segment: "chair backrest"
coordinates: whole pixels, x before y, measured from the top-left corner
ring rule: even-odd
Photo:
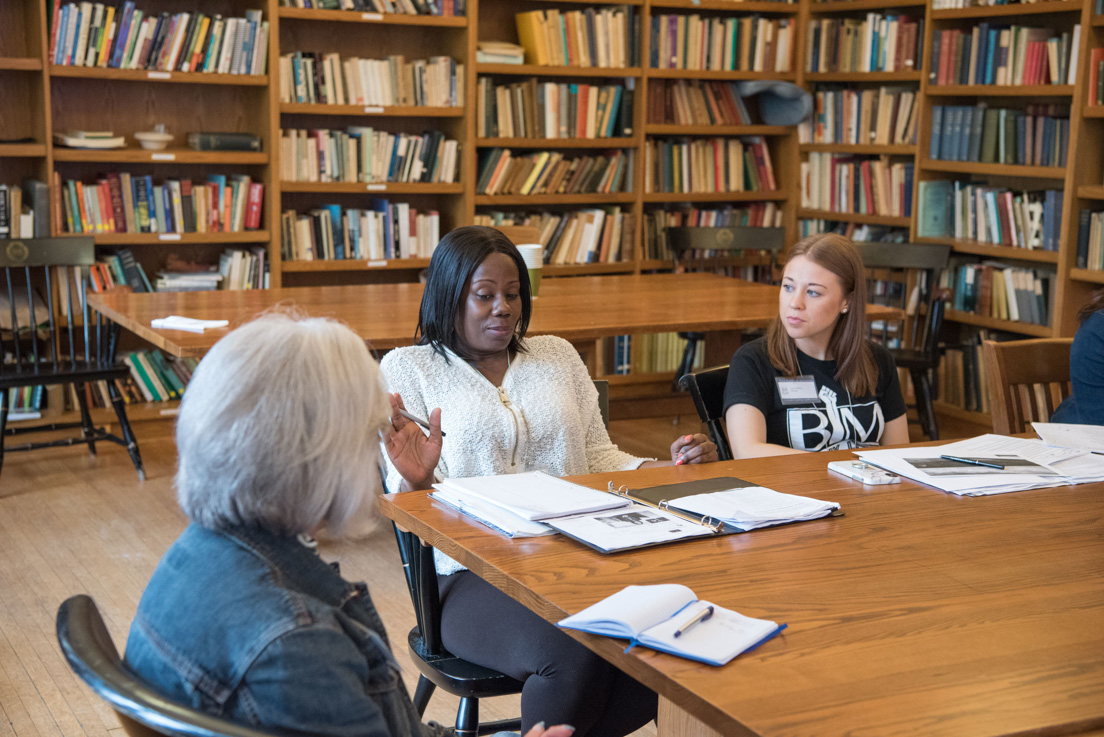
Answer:
[[[55,374],[67,364],[110,364],[114,362],[114,342],[100,315],[93,324],[86,301],[88,268],[95,263],[94,238],[82,237],[0,241],[0,374],[31,373],[49,366]],[[63,330],[58,330],[54,312],[64,317]],[[10,357],[8,363],[2,360],[5,353]]]
[[[690,393],[701,421],[707,426],[710,438],[717,446],[719,460],[732,460],[733,456],[726,434],[724,412],[724,391],[729,369],[728,365],[721,365],[686,374],[680,378],[679,385]]]
[[[1002,342],[984,341],[982,345],[988,381],[994,432],[1001,434],[1024,433],[1031,421],[1046,422],[1062,400],[1071,393],[1070,369],[1070,352],[1073,338],[1033,339]]]
[[[599,407],[603,422],[608,430],[609,424],[609,381],[598,379],[593,381],[598,394],[598,399]]]
[[[76,595],[62,603],[57,613],[56,628],[59,645],[73,671],[99,696],[111,705],[127,732],[133,737],[148,737],[152,735],[167,735],[171,737],[272,737],[276,735],[291,737],[294,733],[287,731],[262,731],[216,717],[169,700],[137,678],[124,667],[94,601],[88,595]]]
[[[785,229],[780,227],[731,226],[733,227],[668,227],[664,229],[665,238],[678,263],[686,257],[709,252],[762,251],[768,252],[770,258],[769,265],[773,275],[778,258],[785,245]]]
[[[403,530],[393,524],[404,572],[422,641],[427,655],[440,656],[445,652],[441,639],[441,606],[433,551],[432,547],[422,544],[421,540],[411,532]]]
[[[496,226],[497,229],[508,237],[514,245],[539,243],[539,231],[537,227],[533,226]]]
[[[936,289],[940,273],[947,267],[951,246],[935,244],[861,242],[856,244],[866,268],[875,272],[882,278],[868,279],[870,286],[868,299],[872,302],[895,307],[918,315],[907,332],[905,321],[883,320],[871,323],[871,336],[890,347],[907,347],[931,353],[935,351],[938,334],[942,324],[944,295]],[[913,289],[909,289],[910,278],[914,282]]]

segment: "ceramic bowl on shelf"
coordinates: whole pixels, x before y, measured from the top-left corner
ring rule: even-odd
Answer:
[[[174,135],[163,132],[153,131],[145,131],[143,132],[137,132],[133,135],[139,142],[142,148],[148,150],[164,150],[173,139]]]

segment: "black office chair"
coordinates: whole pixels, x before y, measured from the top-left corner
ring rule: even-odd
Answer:
[[[94,240],[90,237],[0,241],[0,297],[6,297],[7,307],[0,319],[0,470],[5,451],[21,451],[86,443],[91,455],[96,455],[96,440],[111,441],[126,447],[141,480],[145,476],[136,440],[127,417],[124,402],[115,382],[129,378],[129,369],[115,358],[120,326],[97,314],[93,319],[86,300],[88,269],[94,262]],[[73,383],[81,422],[55,423],[29,428],[7,428],[9,389]],[[121,438],[92,423],[84,385],[104,380],[120,426]],[[5,448],[5,437],[28,432],[63,430],[81,428],[81,436],[48,441],[34,442]],[[55,324],[55,303],[66,319],[64,327]]]
[[[171,737],[306,737],[287,731],[263,731],[213,716],[169,700],[137,678],[124,667],[93,599],[84,594],[74,596],[62,603],[57,612],[56,629],[59,645],[71,668],[95,693],[110,704],[129,737],[155,737],[162,734]]]
[[[710,439],[716,444],[719,460],[732,460],[733,456],[726,432],[724,413],[724,391],[729,369],[727,364],[684,374],[679,380],[680,387],[690,393],[701,422],[707,426]]]
[[[930,440],[938,440],[939,434],[933,403],[937,388],[933,382],[941,357],[939,339],[945,308],[946,294],[937,288],[940,272],[946,268],[950,252],[950,246],[926,244],[857,243],[865,265],[869,269],[886,270],[892,278],[886,281],[900,285],[894,289],[887,289],[883,295],[871,295],[871,299],[907,310],[910,298],[909,272],[914,271],[915,289],[919,290],[917,297],[917,314],[908,327],[907,321],[881,321],[871,326],[871,337],[887,345],[898,367],[908,371],[913,384],[919,423]]]
[[[674,254],[676,270],[683,266],[684,259],[695,258],[708,258],[708,254],[722,252],[763,251],[769,255],[768,272],[773,278],[779,255],[785,245],[785,229],[780,227],[755,227],[735,226],[731,227],[669,227],[664,230],[667,242]],[[692,370],[698,345],[705,339],[704,332],[688,331],[678,333],[679,337],[687,341],[681,360],[674,377],[672,389],[678,390],[681,378]]]
[[[521,693],[523,683],[497,671],[480,666],[448,653],[441,643],[441,607],[432,547],[423,545],[413,533],[404,531],[395,526],[395,534],[418,625],[408,634],[408,644],[412,659],[421,674],[412,700],[419,714],[423,715],[430,699],[437,687],[460,698],[456,721],[456,737],[470,737],[502,731],[516,731],[520,729],[521,719],[502,720],[480,724],[478,714],[478,699]]]

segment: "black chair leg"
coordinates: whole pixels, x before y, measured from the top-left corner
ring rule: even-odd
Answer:
[[[456,737],[477,737],[479,725],[478,712],[478,699],[467,697],[462,697],[460,702],[457,714],[456,731]]]
[[[4,446],[7,427],[8,413],[9,413],[7,392],[0,389],[0,471],[2,471],[4,456]]]
[[[114,410],[119,421],[123,438],[126,444],[126,448],[135,467],[140,481],[145,481],[145,475],[137,443],[125,411],[125,404],[117,387],[113,381],[108,381],[108,390]]]
[[[412,701],[420,717],[424,715],[427,706],[436,688],[434,683],[424,676],[420,676]]]
[[[939,436],[932,398],[932,392],[928,372],[921,369],[916,369],[910,372],[913,383],[920,423],[930,440],[938,440]]]
[[[83,442],[88,444],[90,456],[96,457],[95,438],[95,432],[92,423],[85,392],[85,383],[75,384],[77,402],[80,410]]]

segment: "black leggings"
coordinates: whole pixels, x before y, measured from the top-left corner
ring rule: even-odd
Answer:
[[[573,737],[624,737],[655,718],[657,707],[657,695],[602,659],[553,625],[469,571],[439,578],[442,601],[442,642],[455,655],[480,665],[500,671],[524,683],[521,702],[523,735],[537,722],[544,721],[547,725],[568,724],[577,728]]]

